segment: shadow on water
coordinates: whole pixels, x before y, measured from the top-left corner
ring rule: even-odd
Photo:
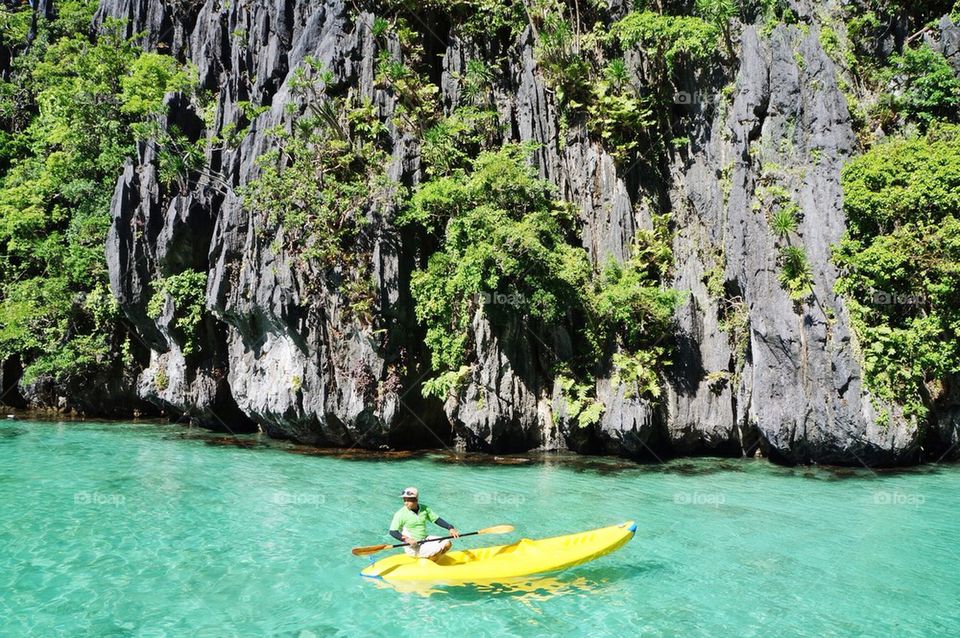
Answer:
[[[12,441],[14,439],[24,434],[26,434],[27,430],[21,428],[11,427],[2,427],[0,430],[0,443]]]
[[[576,568],[560,574],[518,578],[500,582],[461,584],[402,582],[392,582],[381,580],[369,580],[376,588],[391,589],[403,594],[414,594],[426,597],[441,594],[446,601],[469,602],[488,599],[492,596],[511,599],[521,602],[538,602],[561,596],[580,595],[602,593],[604,589],[650,575],[666,569],[667,564],[657,561],[642,561],[634,563]]]
[[[823,481],[872,480],[901,475],[920,475],[941,473],[944,467],[957,467],[955,462],[926,464],[902,467],[852,467],[821,465],[780,465],[764,459],[701,456],[670,459],[664,462],[641,461],[611,456],[589,456],[563,451],[536,451],[519,454],[497,454],[436,449],[386,449],[372,450],[354,447],[318,447],[270,437],[257,433],[227,435],[197,427],[150,419],[120,422],[105,420],[46,420],[32,419],[29,424],[68,426],[72,429],[86,427],[95,428],[120,425],[157,426],[162,439],[194,441],[207,446],[255,451],[274,451],[308,457],[327,458],[370,463],[386,461],[425,460],[435,463],[468,466],[513,466],[520,467],[559,466],[576,473],[600,475],[670,474],[695,477],[713,474],[755,472]],[[0,423],[0,444],[11,441],[31,430],[22,426],[4,426]]]
[[[890,477],[909,475],[933,475],[942,473],[944,466],[937,464],[929,464],[907,467],[891,467],[887,468],[830,466],[825,465],[817,466],[800,466],[788,467],[771,465],[768,469],[782,475],[812,480],[830,482],[851,480],[858,481],[872,481]]]

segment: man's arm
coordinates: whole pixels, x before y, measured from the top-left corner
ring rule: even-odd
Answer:
[[[402,535],[400,531],[391,528],[388,532],[392,537],[399,541],[407,544],[411,546],[415,547],[419,544],[411,537],[407,537]]]
[[[395,514],[391,522],[388,532],[391,536],[399,541],[415,547],[416,545],[415,541],[411,538],[403,536],[400,530],[402,523],[401,516],[402,510]]]
[[[437,517],[434,522],[439,526],[450,531],[451,535],[455,537],[459,537],[459,533],[454,526],[440,517]]]
[[[428,520],[432,521],[438,525],[450,531],[450,534],[455,538],[459,537],[458,531],[449,523],[437,515],[429,506],[427,509],[427,516]]]

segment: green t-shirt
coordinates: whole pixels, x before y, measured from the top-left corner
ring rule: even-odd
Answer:
[[[428,536],[426,522],[435,522],[439,517],[427,505],[420,503],[418,513],[415,513],[404,506],[394,514],[389,530],[403,533],[405,527],[408,535],[418,542],[423,540]]]

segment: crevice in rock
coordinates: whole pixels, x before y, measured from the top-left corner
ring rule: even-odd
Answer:
[[[15,354],[0,362],[0,405],[7,406],[18,409],[23,409],[27,407],[27,403],[20,390],[19,383],[23,372],[19,356]]]

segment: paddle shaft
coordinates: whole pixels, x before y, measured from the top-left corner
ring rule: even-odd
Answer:
[[[452,538],[476,535],[489,534],[504,534],[514,531],[513,525],[496,525],[496,526],[485,528],[472,532],[461,534],[455,537],[451,535],[435,539],[426,539],[420,542],[431,542],[435,540],[447,540]],[[392,545],[387,544],[353,548],[352,553],[359,556],[372,554],[387,549],[409,546],[408,542]]]
[[[438,538],[429,539],[425,539],[417,544],[429,542],[452,539],[455,538],[460,538],[468,536],[477,535],[481,532],[475,531],[473,532],[460,534],[456,537],[451,535]],[[409,543],[398,543],[400,544],[391,545],[390,548],[395,548],[404,547],[410,545]]]

